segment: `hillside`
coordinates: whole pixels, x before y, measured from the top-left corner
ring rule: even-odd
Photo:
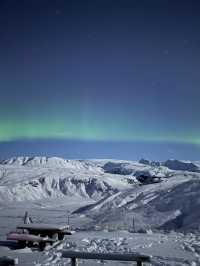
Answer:
[[[153,163],[146,160],[138,162],[110,160],[66,160],[61,158],[31,157],[18,157],[0,162],[0,203],[1,205],[27,201],[38,202],[42,200],[54,200],[55,204],[58,199],[71,199],[79,202],[74,213],[89,218],[90,222],[83,223],[83,227],[90,227],[101,226],[105,227],[133,229],[133,219],[136,230],[157,229],[198,230],[200,220],[199,205],[200,177],[198,164],[190,162],[176,161],[170,161],[159,163]],[[185,167],[188,171],[168,169],[172,164],[177,166]],[[194,172],[194,165],[196,170],[198,172]]]

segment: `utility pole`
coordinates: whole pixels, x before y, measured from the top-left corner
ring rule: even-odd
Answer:
[[[67,223],[69,227],[70,225],[70,211],[67,210]]]
[[[133,215],[132,225],[132,229],[134,233],[135,231],[135,220]]]

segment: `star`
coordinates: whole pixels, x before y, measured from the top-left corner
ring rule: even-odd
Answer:
[[[169,50],[167,49],[166,49],[163,51],[164,55],[168,55],[169,54]]]
[[[61,14],[61,10],[59,9],[56,10],[56,15],[60,15]]]

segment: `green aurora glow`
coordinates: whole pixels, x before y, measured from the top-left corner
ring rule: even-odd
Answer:
[[[162,142],[187,143],[190,144],[200,144],[200,139],[195,134],[191,134],[191,132],[173,130],[171,125],[162,127],[152,120],[148,121],[143,118],[133,120],[129,117],[125,117],[120,113],[114,115],[111,114],[105,117],[99,114],[95,114],[94,112],[83,112],[75,115],[58,115],[52,114],[35,117],[9,117],[2,119],[1,117],[0,134],[0,141],[3,142],[24,139],[57,139],[80,140],[85,141],[89,140],[94,141],[122,141],[126,142],[137,141]]]

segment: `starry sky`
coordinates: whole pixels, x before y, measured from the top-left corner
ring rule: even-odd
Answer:
[[[200,152],[200,126],[199,122],[200,112],[200,2],[193,0],[83,0],[0,0],[0,157],[10,157],[16,155],[35,155],[62,156],[68,158],[110,158],[133,159],[144,157],[152,159],[177,158],[198,160]]]

